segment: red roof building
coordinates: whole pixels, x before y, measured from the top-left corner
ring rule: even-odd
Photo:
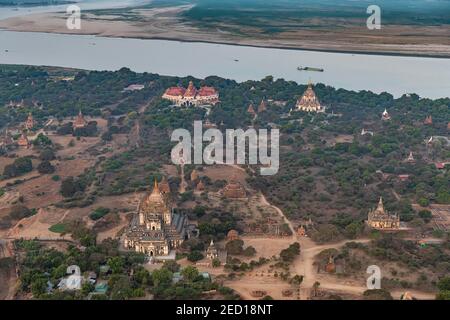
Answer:
[[[437,162],[436,164],[435,162],[435,165],[437,169],[441,169],[440,170],[445,168],[445,163],[441,162]]]
[[[212,87],[204,86],[197,90],[192,81],[190,81],[188,86],[186,89],[182,87],[172,87],[168,88],[162,96],[162,98],[170,101],[175,104],[179,106],[189,106],[210,105],[214,105],[219,102],[219,97],[218,93],[215,88]]]

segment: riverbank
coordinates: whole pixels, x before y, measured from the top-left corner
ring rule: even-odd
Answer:
[[[301,29],[296,32],[282,33],[270,36],[256,33],[250,37],[246,35],[248,31],[240,35],[219,29],[213,30],[197,27],[187,21],[180,18],[180,13],[190,9],[192,5],[145,9],[144,8],[126,9],[106,12],[98,11],[87,11],[82,14],[81,30],[70,30],[66,28],[66,13],[42,13],[10,18],[0,21],[0,29],[12,31],[89,35],[118,38],[151,39],[220,44],[266,48],[315,51],[338,53],[402,56],[450,58],[450,29],[443,26],[387,26],[379,31],[371,31],[361,27],[349,26],[344,32],[330,29],[322,30]]]

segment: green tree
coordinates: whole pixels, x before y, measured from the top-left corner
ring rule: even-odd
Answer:
[[[170,285],[172,281],[172,277],[173,273],[167,269],[163,268],[151,272],[153,273],[151,274],[153,282],[156,287],[164,286],[168,286]]]
[[[200,260],[204,258],[203,254],[199,251],[198,250],[194,250],[188,254],[187,259],[192,262],[195,262]]]
[[[123,272],[125,262],[124,258],[120,256],[115,256],[117,257],[112,257],[108,259],[107,263],[109,267],[110,267],[113,274],[119,274]]]
[[[183,269],[182,268],[181,274],[183,275],[184,279],[191,282],[195,280],[199,275],[199,273],[198,269],[192,266],[188,266]]]

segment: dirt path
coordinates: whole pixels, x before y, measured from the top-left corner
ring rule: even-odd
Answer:
[[[276,206],[269,203],[265,197],[264,194],[260,193],[260,197],[261,201],[262,204],[270,207],[277,211],[278,214],[284,218],[284,220],[288,225],[292,233],[292,241],[296,241],[297,239],[296,233],[294,228],[293,225],[290,220],[288,220],[281,209]]]
[[[298,241],[300,242],[301,252],[299,256],[294,262],[294,269],[297,274],[304,276],[302,287],[311,288],[316,281],[318,280],[317,273],[313,264],[315,256],[324,250],[329,249],[337,249],[341,247],[351,240],[347,240],[332,244],[316,245],[310,238],[302,238]],[[367,289],[361,286],[357,287],[350,285],[330,282],[328,278],[325,282],[321,278],[320,287],[328,289],[337,290],[353,293],[361,293]],[[353,240],[353,242],[366,243],[370,241],[370,239]]]

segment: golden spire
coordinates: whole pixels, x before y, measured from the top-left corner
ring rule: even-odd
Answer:
[[[384,207],[382,198],[380,195],[380,197],[377,209],[383,211],[384,213]]]
[[[158,192],[159,194],[159,191],[158,182],[156,178],[154,178],[154,185],[153,192]]]

